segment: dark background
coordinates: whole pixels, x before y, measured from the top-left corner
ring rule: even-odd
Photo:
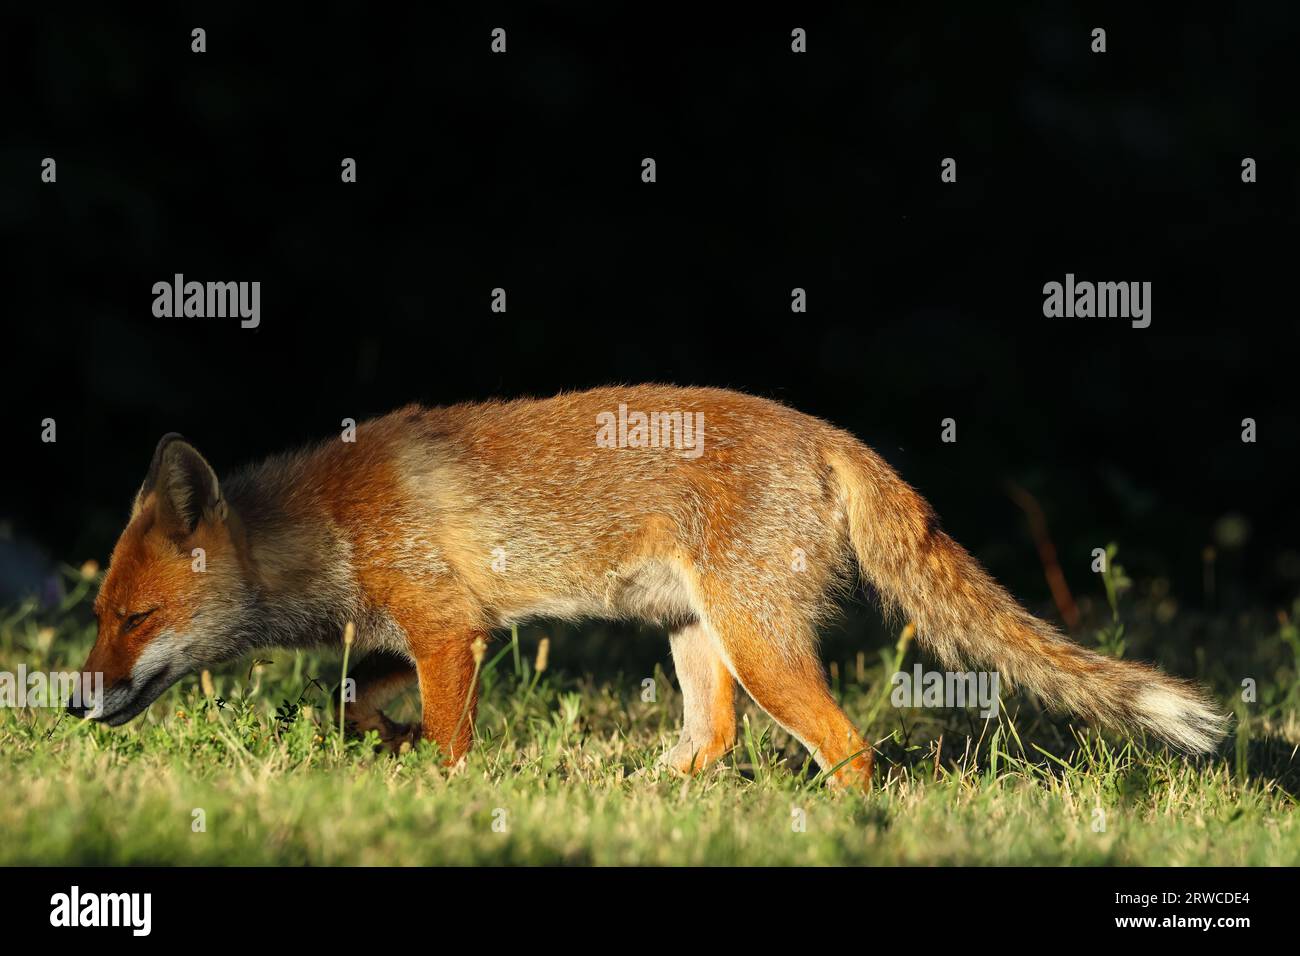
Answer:
[[[0,578],[12,592],[54,561],[106,560],[160,434],[182,431],[221,471],[410,401],[438,403],[650,380],[736,387],[779,399],[850,429],[881,452],[934,503],[948,529],[1029,602],[1048,595],[1027,523],[1004,486],[1014,480],[1040,500],[1071,584],[1085,591],[1091,549],[1116,540],[1130,574],[1168,578],[1176,592],[1200,600],[1203,547],[1218,543],[1221,602],[1264,606],[1293,597],[1300,579],[1295,499],[1297,127],[1292,66],[1300,17],[1285,5],[1232,5],[1206,18],[1046,3],[994,12],[919,4],[763,15],[744,8],[671,14],[657,7],[538,4],[410,14],[331,4],[279,21],[260,8],[197,5],[133,23],[113,13],[34,9],[5,13],[0,211],[5,273],[0,501]],[[236,320],[154,319],[151,286],[179,271],[189,279],[262,282],[262,326],[244,331]],[[1141,331],[1122,319],[1044,319],[1041,286],[1070,272],[1082,279],[1153,282],[1153,325]],[[492,27],[508,29],[508,54],[488,52]],[[790,314],[793,286],[808,289],[809,314]],[[41,157],[58,160],[58,184],[40,183]],[[792,27],[808,29],[809,53],[790,53]],[[489,312],[490,289],[507,289],[509,313]],[[1089,52],[1092,27],[1108,29],[1108,53]],[[940,159],[957,158],[958,183],[940,183]],[[1243,542],[1222,536],[1225,515],[1249,529]],[[958,443],[940,443],[940,419],[957,419]],[[1240,182],[1242,157],[1258,160],[1258,184]],[[208,30],[208,53],[190,53],[192,27]],[[342,157],[358,160],[358,183],[340,183]],[[644,156],[658,160],[658,183],[639,181]],[[42,418],[58,420],[57,444],[40,442]],[[1241,443],[1241,421],[1258,420],[1258,444]]]

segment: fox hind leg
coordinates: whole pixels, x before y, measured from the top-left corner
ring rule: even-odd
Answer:
[[[766,713],[797,738],[811,753],[824,772],[840,767],[829,780],[832,786],[857,786],[869,789],[873,762],[873,752],[831,696],[817,653],[810,627],[791,627],[795,634],[778,640],[776,628],[762,625],[742,612],[715,614],[711,621],[716,626],[727,661],[742,687]]]
[[[718,651],[713,637],[703,623],[697,621],[679,628],[670,635],[671,652],[683,697],[684,712],[682,733],[679,742],[659,759],[661,764],[684,774],[702,770],[732,748],[736,737],[734,679]]]

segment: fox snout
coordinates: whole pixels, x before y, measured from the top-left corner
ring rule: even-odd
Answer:
[[[97,720],[115,726],[125,723],[140,713],[185,673],[173,660],[146,664],[146,670],[142,674],[139,658],[130,659],[116,652],[121,649],[101,637],[87,658],[81,673],[82,687],[96,687],[94,698],[71,702],[66,709],[70,716]]]
[[[118,726],[126,723],[141,713],[179,679],[184,675],[182,670],[171,668],[162,668],[143,680],[128,678],[104,685],[101,698],[70,703],[65,710],[73,717],[95,719],[111,726]]]

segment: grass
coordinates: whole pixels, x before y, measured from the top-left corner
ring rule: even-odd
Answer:
[[[1162,631],[1156,598],[1141,602],[1123,639],[1149,657],[1165,633],[1184,650],[1192,642],[1231,649],[1201,656],[1200,678],[1239,698],[1242,673],[1254,675],[1257,700],[1238,703],[1236,731],[1216,756],[1193,762],[1136,741],[1099,737],[1011,697],[996,720],[984,722],[971,711],[894,708],[887,675],[919,659],[905,640],[882,648],[876,665],[858,652],[831,667],[835,691],[849,714],[879,742],[877,787],[868,795],[827,790],[796,743],[745,700],[740,744],[719,766],[689,780],[656,770],[655,760],[676,738],[681,702],[670,677],[656,668],[650,696],[641,676],[593,681],[534,669],[534,649],[515,634],[490,645],[483,662],[475,745],[462,769],[448,771],[429,744],[395,757],[339,735],[339,713],[326,691],[338,683],[340,660],[284,651],[225,673],[182,681],[132,724],[116,729],[62,717],[49,709],[0,708],[0,746],[8,788],[0,807],[0,864],[993,864],[1300,865],[1300,824],[1296,813],[1300,638],[1293,613],[1269,622],[1175,617]],[[69,572],[70,592],[60,607],[43,611],[29,603],[0,614],[0,669],[76,670],[93,640],[93,575]],[[1117,614],[1107,613],[1092,642],[1114,644]],[[414,701],[406,700],[396,716],[414,717]],[[557,639],[550,648],[553,666],[564,647]]]

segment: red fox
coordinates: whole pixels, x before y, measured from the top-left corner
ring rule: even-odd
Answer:
[[[406,408],[356,426],[354,435],[267,460],[220,481],[207,461],[177,434],[159,442],[97,599],[98,637],[83,670],[103,673],[105,690],[97,718],[116,726],[132,719],[182,676],[266,647],[338,646],[348,621],[356,626],[356,701],[347,710],[359,730],[375,729],[388,745],[423,736],[454,762],[471,746],[476,642],[493,629],[533,617],[638,619],[666,628],[684,702],[682,736],[661,761],[684,774],[707,766],[731,749],[736,739],[735,684],[806,747],[835,783],[869,785],[874,754],[830,694],[817,651],[815,630],[859,572],[888,608],[915,623],[917,639],[948,668],[977,662],[1054,706],[1112,728],[1144,730],[1188,752],[1208,752],[1223,735],[1226,722],[1195,687],[1148,667],[1087,651],[1020,607],[938,523],[930,505],[869,448],[846,432],[770,400],[726,390],[645,385],[570,393],[547,399]],[[417,680],[423,717],[414,729],[393,723],[380,710],[394,694]]]

